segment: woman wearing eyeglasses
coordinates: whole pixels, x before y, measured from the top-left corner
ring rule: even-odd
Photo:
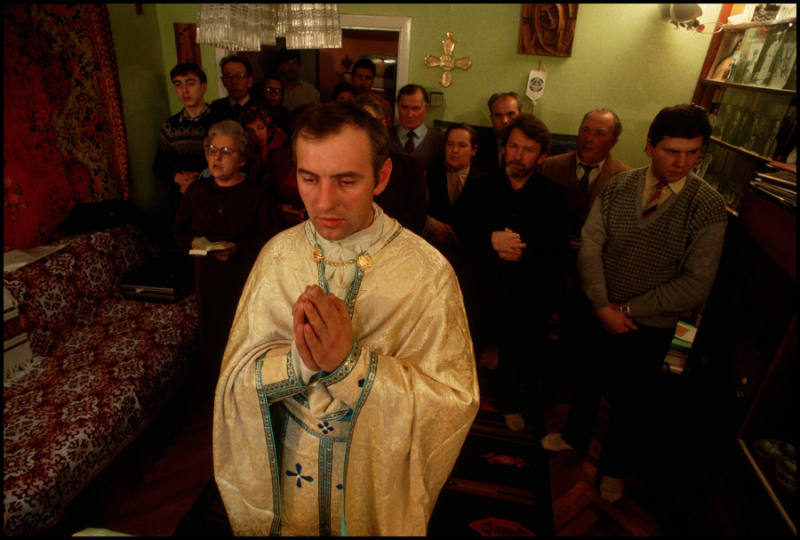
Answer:
[[[263,185],[245,174],[242,170],[246,160],[247,138],[240,124],[232,120],[224,120],[211,126],[204,142],[205,154],[208,166],[189,187],[183,197],[173,227],[173,235],[178,247],[186,251],[198,245],[198,240],[203,237],[212,242],[228,242],[229,248],[195,256],[195,288],[199,311],[199,357],[203,364],[196,369],[201,392],[213,389],[238,300],[253,263],[261,248],[278,229],[277,210]]]

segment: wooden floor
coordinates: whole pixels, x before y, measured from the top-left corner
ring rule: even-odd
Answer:
[[[73,522],[71,530],[62,525],[57,532],[71,534],[85,527],[95,527],[140,536],[171,536],[212,476],[210,407],[200,407],[189,404],[186,416],[174,411],[145,434],[142,440],[119,458],[115,464],[92,484],[92,507],[87,510],[85,501],[83,513],[91,517]],[[555,531],[558,536],[658,536],[663,529],[650,512],[629,494],[613,504],[602,501],[597,490],[596,464],[600,443],[594,438],[587,456],[579,457],[573,451],[553,454],[550,461],[551,487]],[[549,402],[545,408],[548,430],[559,429],[565,422],[568,409],[567,403]]]

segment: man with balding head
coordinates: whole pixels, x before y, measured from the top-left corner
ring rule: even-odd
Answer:
[[[495,136],[495,144],[486,144],[479,148],[475,160],[475,165],[485,171],[490,172],[501,166],[503,150],[502,143],[503,133],[505,129],[515,117],[522,113],[522,101],[519,95],[514,92],[494,93],[489,99],[487,104],[490,112],[490,119]]]
[[[585,114],[580,125],[576,151],[548,157],[544,161],[541,168],[541,173],[567,188],[570,200],[570,242],[575,253],[580,246],[580,230],[587,216],[592,202],[615,173],[631,169],[631,167],[612,156],[610,152],[618,141],[622,130],[622,125],[617,115],[608,108],[591,110]]]
[[[572,374],[579,369],[583,358],[592,357],[590,344],[584,339],[594,322],[591,307],[582,289],[576,261],[581,242],[581,230],[593,201],[613,176],[619,172],[629,170],[629,166],[614,158],[610,152],[619,139],[622,127],[618,117],[613,111],[603,108],[587,112],[581,122],[579,130],[576,151],[547,157],[542,164],[540,173],[567,188],[569,200],[569,254],[564,301],[557,313],[559,342],[564,350],[564,358],[568,360],[560,365],[567,387],[573,386]]]

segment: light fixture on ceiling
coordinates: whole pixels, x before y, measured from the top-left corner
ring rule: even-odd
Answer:
[[[671,4],[669,7],[669,19],[676,29],[680,28],[688,30],[702,30],[702,25],[698,20],[703,14],[702,8],[697,4]]]
[[[210,45],[230,51],[257,51],[264,45],[276,45],[276,37],[285,37],[287,49],[341,48],[342,44],[342,35],[337,4],[206,4],[200,3],[198,7],[197,43]]]

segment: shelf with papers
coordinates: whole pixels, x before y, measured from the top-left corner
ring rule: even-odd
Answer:
[[[779,88],[760,85],[738,83],[723,81],[712,79],[704,79],[700,81],[703,85],[731,88],[736,88],[746,90],[751,90],[777,94],[790,95],[796,94],[796,89],[791,89]]]
[[[749,156],[755,158],[768,162],[770,158],[761,155],[745,148],[732,144],[721,139],[715,136],[711,136],[710,140],[729,149]]]
[[[750,28],[759,27],[767,27],[785,24],[796,23],[796,17],[794,17],[785,19],[769,21],[759,21],[735,24],[724,24],[721,29],[721,31],[742,31]]]

